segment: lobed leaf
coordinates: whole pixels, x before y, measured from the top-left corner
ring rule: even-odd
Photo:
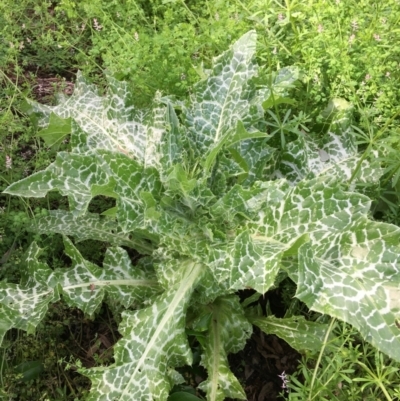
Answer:
[[[224,213],[232,222],[236,215],[248,217],[246,224],[248,231],[237,232],[232,239],[221,245],[212,244],[208,254],[207,263],[218,282],[227,282],[228,288],[236,290],[251,287],[262,293],[266,291],[273,285],[282,263],[282,258],[296,253],[302,243],[308,241],[308,236],[312,235],[317,238],[332,229],[333,224],[344,221],[356,213],[367,213],[370,205],[369,199],[362,195],[344,193],[336,181],[319,178],[308,181],[304,181],[292,188],[284,180],[266,183],[250,190],[245,190],[238,186],[233,188],[228,194],[215,204],[211,210],[218,215]]]
[[[309,135],[304,134],[288,145],[282,155],[280,163],[275,175],[280,178],[285,177],[294,185],[304,179],[310,179],[318,175],[333,177],[346,181],[350,179],[360,160],[356,144],[356,137],[351,127],[352,106],[343,99],[333,99],[323,114],[329,122],[328,130],[320,142]],[[373,154],[371,161],[363,160],[361,165],[360,172],[357,177],[358,182],[363,183],[376,184],[383,172],[377,159]]]
[[[299,250],[299,259],[296,297],[305,302],[310,309],[336,317],[351,324],[358,329],[363,337],[383,352],[400,362],[400,330],[396,324],[400,316],[400,249],[398,245],[400,238],[400,229],[394,226],[370,221],[364,217],[356,214],[334,226],[326,227],[330,230],[324,234],[316,233],[311,237],[311,242],[303,245]]]
[[[57,233],[75,237],[77,241],[83,241],[89,239],[101,241],[106,241],[113,245],[118,245],[127,246],[137,250],[142,254],[150,254],[153,250],[153,246],[144,238],[139,235],[134,236],[122,233],[118,225],[114,219],[100,216],[92,213],[87,213],[83,216],[74,216],[73,213],[61,210],[54,210],[49,212],[49,215],[38,218],[31,224],[29,228],[41,234]]]
[[[280,261],[284,253],[291,246],[286,244],[271,240],[271,241],[260,240],[252,237],[245,231],[239,235],[224,248],[220,248],[214,247],[210,249],[208,264],[218,282],[224,281],[230,290],[236,290],[248,288],[253,288],[260,293],[264,293],[273,286],[277,274],[280,268]]]
[[[32,243],[27,252],[26,257],[26,269],[23,282],[19,284],[6,283],[5,281],[0,282],[0,344],[6,331],[12,328],[17,328],[32,333],[36,327],[44,317],[48,309],[48,305],[60,299],[59,289],[56,282],[52,276],[52,272],[47,265],[37,260],[40,250],[36,244]]]
[[[274,334],[284,340],[293,348],[299,351],[311,350],[309,351],[319,352],[324,345],[324,341],[328,328],[328,324],[324,324],[305,320],[304,316],[293,316],[289,318],[278,318],[274,316],[260,317],[253,317],[249,316],[249,321],[258,327],[267,334]],[[333,335],[330,336],[330,341],[333,341]]]
[[[0,341],[9,328],[19,328],[31,333],[44,317],[48,309],[49,304],[59,300],[61,294],[70,306],[77,307],[91,316],[98,307],[106,294],[126,307],[145,300],[149,297],[159,292],[160,288],[151,270],[142,271],[132,267],[126,252],[120,248],[108,249],[103,270],[88,261],[84,260],[68,238],[64,238],[67,253],[73,262],[73,267],[69,269],[59,269],[54,271],[38,259],[41,251],[36,244],[32,243],[26,254],[26,269],[20,284],[0,283],[0,307],[2,311],[0,318]]]
[[[65,140],[67,136],[71,133],[71,118],[65,119],[59,117],[53,113],[50,113],[49,119],[47,127],[38,132],[38,136],[40,136],[45,142],[48,147],[54,146],[58,147],[61,143],[61,141]]]
[[[207,337],[200,339],[204,349],[204,353],[202,357],[201,364],[207,369],[208,377],[206,381],[200,383],[199,388],[206,392],[208,401],[223,401],[226,397],[237,399],[246,399],[246,396],[241,385],[230,369],[227,356],[230,353],[235,353],[243,349],[247,339],[252,335],[252,327],[245,316],[238,297],[234,296],[225,297],[219,298],[206,308],[205,312],[210,314]],[[200,315],[198,320],[202,320],[202,315]]]
[[[93,155],[89,155],[73,154],[65,152],[59,152],[55,161],[45,170],[34,174],[26,178],[12,184],[3,192],[11,194],[28,197],[44,197],[48,191],[55,190],[60,191],[62,195],[68,196],[71,210],[76,215],[81,215],[85,213],[92,197],[102,194],[109,196],[116,196],[113,192],[114,182],[102,160]]]
[[[115,364],[109,367],[101,367],[90,369],[81,369],[81,373],[86,375],[92,380],[92,389],[87,401],[126,401],[134,399],[140,401],[155,399],[162,401],[167,400],[169,392],[173,385],[177,383],[178,378],[183,379],[173,371],[173,367],[191,363],[192,357],[185,333],[185,323],[186,309],[195,286],[202,273],[202,265],[190,262],[177,266],[176,273],[181,278],[176,285],[171,287],[162,294],[155,298],[151,306],[135,311],[127,311],[123,313],[123,320],[119,328],[123,338],[115,345]]]
[[[121,248],[108,248],[107,250],[102,269],[90,262],[84,259],[68,238],[64,238],[66,253],[73,262],[72,268],[65,271],[57,271],[54,273],[57,278],[57,282],[62,286],[62,292],[63,298],[70,306],[79,308],[87,314],[91,316],[100,305],[107,293],[109,299],[121,304],[126,308],[147,301],[149,297],[153,296],[161,290],[158,285],[154,272],[147,268],[143,270],[138,267],[133,267],[129,257],[125,250]]]
[[[160,156],[158,148],[164,128],[164,120],[165,106],[160,103],[158,97],[155,101],[154,108],[148,111],[136,110],[133,105],[132,95],[126,82],[120,82],[108,75],[108,91],[105,97],[98,95],[97,91],[95,86],[87,83],[80,72],[78,72],[73,95],[69,97],[60,96],[59,104],[55,106],[42,105],[31,101],[32,111],[40,116],[39,122],[40,126],[46,126],[52,113],[63,119],[71,118],[76,122],[72,126],[72,135],[71,142],[74,153],[86,154],[98,150],[107,150],[112,152],[125,154],[147,167],[158,165]]]
[[[257,66],[254,58],[256,43],[256,31],[251,31],[244,35],[227,51],[213,60],[213,68],[207,79],[196,84],[190,106],[183,106],[184,123],[188,130],[188,137],[192,145],[195,157],[199,157],[206,170],[210,169],[218,153],[224,145],[230,145],[237,141],[252,137],[266,136],[266,133],[257,133],[254,124],[263,117],[259,102],[254,102],[254,107],[252,107],[254,97],[260,96],[256,92],[249,80],[257,75]],[[239,125],[250,117],[247,125]]]

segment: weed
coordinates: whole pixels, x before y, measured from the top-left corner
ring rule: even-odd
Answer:
[[[101,72],[107,69],[119,79],[127,79],[134,90],[132,102],[138,105],[148,105],[158,90],[179,96],[191,94],[198,75],[206,77],[213,58],[249,28],[257,28],[259,38],[257,55],[261,77],[272,77],[275,70],[293,64],[299,67],[302,76],[291,91],[291,103],[274,104],[268,111],[270,131],[275,133],[276,146],[285,147],[306,133],[321,138],[329,128],[321,114],[331,98],[342,97],[353,104],[355,111],[354,129],[366,158],[377,154],[386,174],[374,188],[357,188],[375,200],[371,215],[399,226],[399,144],[397,106],[399,102],[399,32],[397,27],[400,16],[397,2],[393,0],[382,2],[341,0],[285,1],[260,0],[223,2],[197,1],[163,1],[159,0],[118,3],[99,0],[74,2],[69,0],[37,3],[31,0],[10,4],[0,3],[0,190],[24,177],[42,169],[55,159],[55,150],[36,136],[37,130],[24,112],[24,98],[33,96],[50,104],[54,103],[55,82],[62,82],[61,76],[66,78],[64,92],[69,95],[75,71],[80,68],[87,77],[105,87]],[[334,353],[325,351],[316,367],[315,356],[305,356],[301,374],[289,378],[292,385],[290,396],[303,400],[309,396],[342,400],[377,399],[399,398],[397,365],[361,340],[345,324],[340,330],[339,323],[335,329],[342,341]],[[69,208],[59,195],[53,193],[43,200],[36,199],[24,201],[6,196],[0,197],[0,277],[4,282],[15,283],[21,278],[23,254],[33,239],[45,250],[42,259],[54,268],[64,269],[72,262],[63,256],[61,236],[32,234],[25,231],[28,218],[44,216],[47,210]],[[40,387],[40,381],[20,382],[10,368],[25,362],[35,362],[38,358],[31,337],[11,331],[9,339],[18,339],[11,354],[20,358],[2,361],[3,385],[12,389],[22,387],[16,399],[34,399],[40,395],[30,387]],[[60,386],[57,390],[39,396],[64,401],[80,383],[76,379],[63,382],[64,373],[60,369],[50,382]],[[104,252],[95,241],[85,241],[77,245],[82,254],[98,264]],[[114,206],[107,200],[99,198],[91,206],[91,212],[102,212]],[[294,289],[288,281],[282,283],[282,292],[288,306]],[[61,142],[59,150],[69,151],[69,144]],[[51,349],[46,349],[47,359],[55,357]],[[75,316],[65,308],[61,314]],[[32,348],[32,354],[23,356],[27,349]],[[50,330],[48,334],[56,338],[58,334]]]

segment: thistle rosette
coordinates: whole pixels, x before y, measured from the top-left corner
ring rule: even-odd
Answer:
[[[227,397],[245,399],[244,391],[228,367],[227,354],[242,349],[251,332],[251,323],[280,336],[298,349],[315,349],[321,346],[326,326],[292,316],[285,319],[254,316],[235,295],[238,290],[252,288],[261,295],[275,285],[283,271],[297,284],[296,296],[312,309],[350,323],[369,341],[393,358],[400,361],[400,308],[399,227],[368,220],[370,200],[345,184],[360,161],[350,124],[350,111],[346,109],[331,118],[329,131],[320,143],[308,136],[301,136],[284,149],[277,149],[270,145],[264,108],[287,96],[290,87],[298,76],[294,68],[284,68],[265,86],[256,85],[256,33],[251,30],[215,60],[208,76],[194,87],[192,96],[179,104],[157,95],[151,110],[140,111],[135,108],[127,85],[109,77],[109,91],[102,97],[79,74],[74,94],[53,107],[33,104],[33,111],[56,142],[57,126],[63,120],[59,136],[71,131],[71,152],[61,152],[48,168],[9,186],[4,193],[28,197],[42,197],[54,189],[69,198],[69,211],[53,211],[31,224],[38,233],[64,233],[66,251],[73,263],[70,270],[53,270],[39,260],[39,246],[32,244],[27,254],[25,276],[20,284],[0,283],[0,305],[4,312],[0,318],[0,336],[13,327],[32,331],[46,313],[48,304],[61,298],[92,316],[105,298],[126,307],[120,329],[123,338],[115,345],[115,362],[110,366],[81,370],[93,383],[88,400],[166,400],[172,387],[183,380],[175,368],[192,362],[192,357],[186,334],[187,327],[194,329],[203,348],[202,363],[210,376],[201,386],[209,400],[216,401]],[[83,259],[67,235],[79,240],[92,239],[107,241],[111,245],[102,268]],[[115,206],[99,216],[87,211],[90,201],[97,195],[115,198]],[[373,183],[381,172],[378,165],[363,160],[359,182]],[[123,247],[131,247],[146,257],[133,267]],[[312,343],[306,333],[312,333]]]

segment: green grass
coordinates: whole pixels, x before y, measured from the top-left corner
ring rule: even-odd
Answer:
[[[367,343],[362,341],[355,330],[349,325],[332,320],[332,326],[337,326],[333,329],[339,340],[334,344],[326,343],[326,348],[318,355],[307,355],[303,357],[297,373],[288,378],[288,400],[292,401],[299,400],[329,400],[340,401],[381,400],[394,401],[400,399],[400,393],[399,389],[400,377],[399,364],[394,362]]]

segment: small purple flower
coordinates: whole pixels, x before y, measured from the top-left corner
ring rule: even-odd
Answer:
[[[101,31],[102,27],[103,29],[102,25],[99,24],[97,19],[95,18],[94,17],[93,22],[94,27],[97,31]]]
[[[6,155],[6,160],[5,165],[6,169],[11,169],[12,167],[12,160],[10,156]]]
[[[282,380],[282,384],[281,388],[285,390],[287,393],[289,390],[289,386],[288,388],[289,380],[288,375],[287,375],[284,370],[281,375],[278,375],[278,377]]]
[[[354,19],[351,23],[352,29],[354,31],[358,30],[358,22],[355,20]]]
[[[32,155],[32,151],[30,150],[25,151],[27,152],[21,152],[21,157],[25,160],[31,159],[30,158]]]

